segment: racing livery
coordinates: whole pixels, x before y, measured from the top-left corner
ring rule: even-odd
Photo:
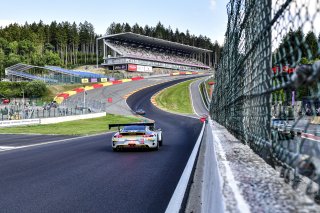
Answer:
[[[113,135],[112,140],[112,147],[114,151],[118,151],[121,148],[148,148],[158,150],[161,145],[162,147],[162,133],[161,129],[155,129],[155,122],[150,122],[148,123],[142,123],[120,124],[109,124],[109,130],[113,127],[118,127],[118,131]]]

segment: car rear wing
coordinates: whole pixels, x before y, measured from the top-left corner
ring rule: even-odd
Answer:
[[[112,127],[118,127],[119,130],[121,128],[119,127],[128,126],[153,126],[156,124],[153,122],[147,122],[145,123],[137,123],[121,124],[110,124],[108,125],[109,127],[110,130]]]

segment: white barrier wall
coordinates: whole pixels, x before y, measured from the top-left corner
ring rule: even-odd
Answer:
[[[96,113],[80,115],[71,116],[61,117],[57,117],[38,119],[34,119],[14,120],[8,120],[0,121],[0,127],[4,127],[19,126],[28,125],[47,124],[59,123],[62,122],[71,121],[83,119],[87,119],[101,117],[105,116],[107,114],[104,112],[100,113]]]
[[[24,120],[8,120],[0,121],[0,127],[9,127],[14,126],[31,125],[40,124],[40,119],[26,119]]]
[[[47,118],[41,119],[40,123],[43,124],[50,124],[63,122],[70,121],[78,120],[83,119],[87,119],[101,117],[105,116],[107,114],[104,112],[100,113],[97,113],[87,114],[71,116],[61,117],[57,117]]]

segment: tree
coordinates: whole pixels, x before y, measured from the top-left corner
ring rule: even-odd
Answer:
[[[131,32],[132,31],[131,27],[127,22],[124,27],[124,32]]]
[[[7,67],[11,66],[18,63],[21,63],[21,59],[20,56],[14,53],[10,53],[7,58],[5,65]]]
[[[43,60],[44,64],[49,65],[55,65],[60,66],[61,64],[61,60],[58,54],[59,53],[55,53],[52,51],[45,51],[44,55],[43,56]]]
[[[157,38],[164,39],[165,37],[165,31],[164,26],[160,23],[162,22],[158,22],[155,28],[155,37]]]
[[[133,25],[132,28],[132,32],[138,34],[142,33],[140,31],[140,27],[137,23]]]
[[[28,97],[41,97],[47,92],[47,88],[45,83],[41,81],[32,81],[28,83],[25,88],[25,92]]]
[[[110,34],[108,35],[112,34],[115,34],[115,24],[116,26],[115,22],[112,22],[108,28],[107,29],[106,34]]]
[[[309,31],[306,36],[305,38],[305,42],[308,50],[308,58],[311,59],[315,59],[318,55],[318,48],[319,48],[317,39],[315,33],[313,31]]]
[[[0,49],[0,79],[4,78],[5,72],[4,74],[5,60],[5,55],[2,49]]]

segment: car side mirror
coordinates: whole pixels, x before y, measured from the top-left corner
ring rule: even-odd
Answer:
[[[162,129],[160,128],[156,129],[159,131],[162,131]]]

